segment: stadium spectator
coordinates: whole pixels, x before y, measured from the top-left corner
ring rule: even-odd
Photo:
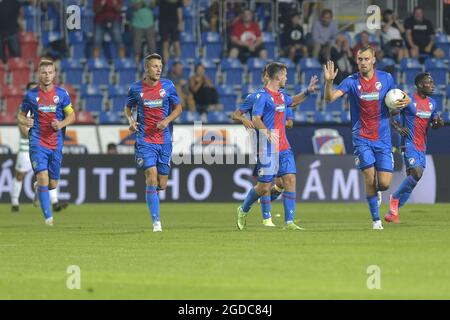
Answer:
[[[191,111],[195,111],[195,102],[191,92],[189,90],[189,85],[187,80],[183,76],[183,64],[179,61],[175,61],[171,67],[170,71],[167,78],[173,82],[177,91],[179,97],[181,101],[183,108],[187,107]]]
[[[195,74],[190,78],[189,85],[191,91],[193,95],[197,110],[202,116],[202,120],[204,120],[209,109],[212,109],[218,105],[218,94],[216,89],[213,83],[205,74],[205,67],[200,63],[195,66]]]
[[[239,58],[244,64],[249,57],[258,57],[262,59],[267,59],[267,54],[262,40],[261,31],[257,23],[253,19],[253,14],[251,10],[247,9],[241,14],[241,18],[232,25],[231,30],[231,48],[229,54],[229,58]]]
[[[424,17],[424,11],[422,7],[416,6],[414,9],[412,16],[405,20],[404,26],[406,30],[406,38],[411,57],[416,58],[427,56],[434,56],[437,58],[444,58],[444,52],[435,46],[435,34],[433,24],[429,20]]]
[[[95,26],[95,44],[93,56],[96,58],[100,56],[100,51],[103,41],[105,33],[107,33],[111,36],[112,40],[118,47],[118,53],[120,58],[125,58],[125,48],[123,44],[121,29],[121,16],[122,0],[94,0],[94,6],[95,18],[94,22]]]
[[[398,62],[403,58],[408,57],[409,55],[404,42],[403,37],[405,30],[401,24],[397,20],[397,18],[393,11],[388,9],[383,12],[383,24],[382,28],[381,37],[383,45],[383,50],[386,56],[394,59]]]
[[[352,67],[353,56],[348,40],[346,36],[341,33],[337,35],[335,43],[331,46],[330,54],[331,60],[334,62],[338,69],[338,73],[335,79],[336,83],[339,83],[348,76],[353,73],[353,65]]]
[[[217,0],[213,0],[211,4],[207,7],[203,14],[201,21],[201,25],[203,33],[204,32],[217,32],[218,30],[219,14],[219,3]]]
[[[40,6],[41,12],[41,36],[43,41],[44,51],[43,55],[49,57],[54,61],[62,58],[67,54],[67,49],[63,34],[61,31],[61,17],[60,13],[61,7],[61,2],[53,0],[54,1],[45,1],[41,2]]]
[[[0,2],[0,58],[5,64],[7,60],[4,44],[8,46],[9,51],[9,55],[13,57],[21,57],[21,52],[19,34],[19,19],[22,15],[19,1],[15,0],[4,0]]]
[[[180,45],[179,36],[180,38],[180,32],[184,30],[183,15],[183,4],[182,0],[158,0],[159,10],[159,30],[162,42],[163,53],[163,57],[164,61],[168,61],[170,57],[170,45],[173,44],[173,49],[175,58],[179,58],[181,50]]]
[[[330,59],[330,50],[331,46],[335,39],[338,33],[337,25],[333,20],[333,15],[332,10],[328,9],[321,10],[320,18],[313,23],[312,30],[312,56],[322,62],[324,62]]]
[[[450,0],[444,0],[444,31],[448,34],[450,34]]]
[[[118,154],[117,145],[114,143],[108,143],[107,148],[107,154],[109,155],[113,155]]]
[[[375,52],[375,56],[377,60],[381,60],[382,59],[384,55],[383,51],[379,48],[378,44],[373,42],[370,42],[369,33],[366,31],[361,31],[357,36],[358,41],[352,49],[353,56],[356,57],[359,50],[368,46],[372,47],[373,48]]]
[[[284,55],[289,57],[292,61],[296,63],[303,57],[308,57],[308,51],[305,38],[305,34],[300,20],[300,13],[294,13],[291,18],[290,22],[285,25],[283,29],[282,40],[282,48],[286,51]]]
[[[132,0],[132,4],[133,12],[131,24],[133,29],[133,45],[136,65],[139,65],[142,55],[142,51],[143,41],[145,40],[147,47],[147,52],[152,53],[156,51],[155,35],[154,20],[153,11],[151,7],[151,0]]]

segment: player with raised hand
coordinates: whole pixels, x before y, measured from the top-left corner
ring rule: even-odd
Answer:
[[[374,48],[367,46],[358,50],[356,60],[359,72],[349,76],[340,83],[335,91],[332,86],[338,70],[334,68],[334,62],[328,61],[324,67],[324,74],[325,82],[324,99],[329,103],[338,99],[345,94],[349,94],[352,131],[352,140],[354,148],[355,162],[363,174],[365,182],[366,197],[373,222],[373,229],[378,230],[383,229],[379,214],[379,205],[377,199],[377,192],[387,190],[392,180],[393,162],[390,128],[390,120],[389,111],[384,102],[385,95],[390,90],[395,88],[395,83],[392,74],[374,69],[375,61]],[[403,108],[412,101],[406,94],[404,98],[396,102],[399,108]]]
[[[390,195],[390,207],[389,211],[385,216],[385,221],[388,222],[400,223],[398,212],[400,207],[404,206],[411,194],[411,193],[421,178],[426,165],[426,151],[427,133],[430,126],[434,129],[444,126],[444,122],[437,110],[437,105],[435,100],[430,97],[435,88],[432,76],[428,73],[420,73],[415,78],[416,91],[413,95],[411,103],[400,111],[400,117],[403,122],[403,127],[395,118],[392,122],[393,126],[402,136],[402,145],[405,148],[403,153],[407,176],[396,191]]]
[[[180,116],[182,109],[178,95],[174,85],[170,80],[161,78],[163,65],[161,56],[154,53],[145,57],[145,66],[146,74],[144,80],[138,81],[132,84],[128,93],[128,102],[124,109],[125,115],[129,123],[129,131],[136,132],[135,159],[137,167],[143,170],[146,178],[146,202],[152,218],[154,232],[162,232],[160,217],[160,205],[158,191],[166,189],[169,172],[172,150],[172,141],[173,121]],[[133,108],[137,108],[137,119],[135,120],[132,113]]]
[[[56,68],[53,60],[46,58],[40,60],[38,72],[39,86],[28,91],[24,97],[21,106],[21,110],[18,115],[18,121],[20,125],[30,128],[28,135],[29,137],[29,149],[30,158],[34,172],[37,178],[37,191],[41,209],[45,218],[45,223],[51,227],[53,224],[53,217],[50,203],[49,190],[56,189],[60,174],[60,170],[62,159],[62,151],[66,127],[74,122],[76,118],[73,110],[68,92],[63,88],[55,86],[54,82],[56,75]],[[33,117],[26,117],[29,111]]]
[[[286,229],[293,230],[301,230],[302,228],[294,224],[296,192],[296,170],[294,156],[286,137],[285,127],[286,123],[286,108],[288,107],[284,93],[279,90],[284,87],[287,79],[287,70],[286,66],[280,63],[272,63],[267,68],[267,72],[269,80],[263,91],[256,100],[252,110],[253,120],[253,125],[262,139],[257,138],[258,150],[257,149],[258,157],[256,170],[258,174],[256,186],[249,191],[242,205],[237,209],[238,213],[237,225],[239,230],[244,230],[246,223],[246,218],[249,211],[254,202],[261,198],[261,203],[263,214],[270,211],[270,192],[274,177],[281,177],[284,188],[283,195],[283,205],[284,203]]]

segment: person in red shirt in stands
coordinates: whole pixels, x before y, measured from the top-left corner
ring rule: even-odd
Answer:
[[[253,14],[251,10],[247,9],[243,11],[240,19],[231,26],[231,48],[229,54],[229,58],[239,58],[244,64],[249,57],[258,57],[263,59],[267,59],[267,52],[264,47],[262,40],[261,31],[258,24],[253,19]]]

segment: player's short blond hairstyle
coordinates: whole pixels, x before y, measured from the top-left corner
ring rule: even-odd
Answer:
[[[44,57],[46,58],[41,58],[40,62],[39,63],[39,68],[43,67],[44,66],[53,66],[56,70],[56,66],[54,60],[50,59],[52,58]]]

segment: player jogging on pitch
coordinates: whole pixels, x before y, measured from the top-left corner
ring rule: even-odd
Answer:
[[[356,164],[363,173],[366,191],[366,197],[373,222],[373,229],[378,230],[383,229],[379,214],[379,205],[377,199],[377,192],[387,190],[392,180],[393,162],[390,127],[389,111],[384,102],[385,95],[390,90],[395,88],[394,80],[390,74],[383,71],[379,71],[374,68],[375,63],[374,48],[367,46],[358,50],[356,60],[359,72],[352,75],[343,80],[336,90],[332,89],[333,81],[337,74],[338,70],[334,70],[334,63],[329,60],[324,67],[325,89],[324,95],[327,102],[333,102],[345,94],[349,95],[352,130],[352,139]],[[401,108],[409,104],[411,100],[406,94],[405,99],[399,100],[395,103]]]
[[[181,115],[182,109],[179,98],[174,85],[170,80],[161,78],[162,68],[162,57],[157,54],[150,54],[145,59],[145,65],[146,75],[144,80],[133,83],[128,91],[128,102],[124,110],[125,115],[129,123],[129,131],[136,132],[135,159],[137,167],[144,170],[146,181],[146,202],[152,218],[154,232],[162,231],[160,219],[160,207],[158,191],[166,188],[170,167],[172,151],[172,122]],[[132,108],[137,108],[137,118],[135,121],[132,114]]]
[[[56,189],[60,174],[60,170],[62,159],[62,151],[65,132],[65,127],[75,122],[76,117],[71,103],[69,95],[65,89],[55,86],[54,82],[56,75],[56,68],[54,63],[51,59],[43,58],[39,64],[39,86],[28,91],[24,97],[18,117],[19,124],[30,128],[29,135],[29,154],[33,169],[36,176],[38,185],[37,191],[41,209],[45,218],[45,223],[50,226],[54,225],[50,201],[49,190]],[[32,117],[27,117],[28,112],[31,112]]]
[[[385,221],[389,222],[400,223],[398,212],[399,208],[405,205],[415,187],[421,178],[426,165],[426,149],[427,133],[430,126],[434,129],[444,126],[444,122],[437,111],[437,105],[435,100],[430,97],[435,88],[432,76],[428,73],[420,73],[415,78],[416,91],[413,95],[411,103],[400,111],[400,117],[403,121],[403,128],[393,117],[392,120],[393,127],[402,135],[402,144],[405,148],[403,153],[407,176],[403,181],[397,191],[390,195],[390,210],[385,216]]]

